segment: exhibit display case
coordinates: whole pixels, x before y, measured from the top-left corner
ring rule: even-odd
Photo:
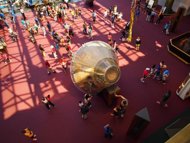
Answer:
[[[190,97],[190,72],[185,79],[181,84],[177,90],[176,89],[176,94],[183,100],[189,97]]]
[[[186,64],[190,64],[190,32],[188,32],[183,34],[182,34],[172,39],[170,39],[170,41],[168,45],[168,51],[182,61]]]

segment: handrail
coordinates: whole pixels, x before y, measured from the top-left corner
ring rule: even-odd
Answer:
[[[190,57],[190,55],[185,52],[181,49],[179,48],[174,45],[172,40],[173,40],[180,37],[181,36],[186,35],[184,34],[190,33],[190,32],[185,32],[187,33],[184,33],[172,39],[170,39],[170,44],[177,49],[189,57]]]

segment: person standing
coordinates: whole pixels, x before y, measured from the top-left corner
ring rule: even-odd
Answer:
[[[149,76],[150,68],[146,68],[143,72],[143,77],[140,79],[142,83],[143,82],[144,84],[144,80]]]
[[[139,18],[140,14],[140,7],[137,7],[135,10],[135,19],[137,20]]]
[[[55,49],[58,51],[60,47],[59,48],[59,43],[57,41],[55,44]]]
[[[159,24],[161,22],[164,17],[163,13],[161,12],[160,12],[156,21],[155,24]]]
[[[89,38],[92,40],[93,39],[92,34],[92,29],[93,31],[92,25],[93,24],[89,23],[88,32]]]
[[[167,69],[165,69],[162,74],[162,83],[165,84],[166,84],[166,81],[169,76],[169,70]]]
[[[50,34],[52,30],[51,25],[49,21],[47,21],[47,27]]]
[[[169,35],[170,25],[171,27],[171,21],[170,21],[166,23],[165,24],[163,28],[163,32],[167,35]]]
[[[79,101],[79,106],[80,108],[79,113],[80,111],[82,115],[82,119],[87,119],[88,115],[87,117],[87,112],[88,114],[89,110],[88,106],[81,101]]]
[[[15,25],[16,21],[16,15],[14,9],[11,8],[10,11],[12,21]]]
[[[136,42],[135,40],[136,47],[137,52],[140,48],[141,42],[141,41],[140,37],[137,37]]]
[[[153,9],[150,16],[150,23],[154,23],[154,19],[156,15],[156,13]]]
[[[37,26],[40,28],[40,21],[38,17],[36,15],[34,20]]]
[[[63,69],[66,74],[67,67],[67,63],[65,58],[61,58],[60,57],[59,62]]]
[[[105,19],[108,15],[108,11],[107,8],[104,12],[104,17]]]
[[[109,32],[107,36],[108,42],[109,45],[112,46],[113,42],[111,33]]]
[[[45,28],[43,24],[41,25],[41,29],[43,33],[43,34],[45,38],[47,33]]]
[[[171,96],[171,91],[169,89],[163,96],[161,100],[162,101],[158,101],[155,103],[162,105],[160,106],[168,107],[168,105],[166,103]]]
[[[87,34],[87,25],[85,21],[83,23],[83,33],[86,34]]]
[[[120,106],[123,111],[125,108],[125,111],[128,105],[128,100],[122,95],[118,95],[120,94],[115,93],[116,100],[117,102],[117,106]]]
[[[50,95],[46,96],[48,97],[42,97],[42,101],[41,99],[42,103],[44,103],[44,104],[49,111],[51,108],[51,107],[55,107],[55,106],[50,100]]]
[[[110,138],[110,140],[113,136],[113,132],[111,126],[108,124],[107,123],[104,127],[104,134],[105,138]]]
[[[92,13],[92,17],[94,24],[96,21],[96,13],[94,9]]]
[[[46,53],[42,45],[40,43],[39,45],[39,49],[44,59],[46,57]]]
[[[24,13],[24,9],[22,8],[21,7],[20,12],[24,20],[25,21],[26,21],[26,17]]]
[[[156,64],[153,64],[150,69],[150,72],[149,77],[152,77],[153,78],[156,72]]]
[[[52,45],[50,46],[52,54],[52,55],[54,58],[55,59],[59,58],[58,57],[57,55],[56,48]]]
[[[91,94],[87,94],[87,92],[84,96],[84,104],[90,109],[92,107],[91,98],[92,100],[92,95]]]
[[[114,28],[115,28],[114,24],[115,22],[115,18],[116,18],[115,14],[112,14],[111,19],[111,27]]]
[[[118,46],[116,42],[116,40],[114,40],[113,43],[113,49],[115,53],[118,53]]]
[[[74,21],[76,17],[75,9],[72,9],[71,12],[72,20],[74,23]]]
[[[48,75],[52,73],[52,72],[55,73],[57,72],[53,69],[52,68],[50,64],[46,59],[45,61],[45,67],[46,65]]]

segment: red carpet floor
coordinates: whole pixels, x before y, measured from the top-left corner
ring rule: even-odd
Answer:
[[[129,100],[129,104],[126,115],[123,119],[115,119],[109,115],[113,108],[107,107],[103,100],[98,97],[93,97],[93,106],[88,115],[88,120],[81,119],[78,106],[78,101],[82,99],[83,95],[73,84],[70,77],[69,70],[65,73],[60,70],[61,67],[55,63],[51,56],[48,58],[53,66],[57,69],[58,73],[47,76],[46,69],[43,63],[43,59],[37,46],[40,43],[45,45],[45,49],[50,55],[50,46],[53,42],[50,37],[44,38],[41,33],[36,37],[37,41],[36,46],[26,39],[29,33],[22,31],[20,20],[21,16],[17,16],[17,23],[14,29],[19,33],[19,41],[14,44],[8,36],[7,29],[0,32],[1,36],[4,36],[8,45],[8,49],[12,63],[6,65],[2,62],[0,65],[0,132],[1,136],[0,143],[18,143],[31,142],[25,138],[21,132],[24,128],[29,127],[37,134],[39,143],[74,143],[78,142],[87,143],[100,143],[104,142],[121,143],[140,143],[152,133],[169,122],[176,116],[189,107],[189,100],[182,101],[175,93],[176,89],[190,71],[190,68],[168,52],[166,46],[170,38],[182,33],[190,30],[190,17],[184,17],[180,23],[175,34],[167,36],[162,33],[162,29],[165,19],[160,25],[150,24],[145,21],[145,15],[141,14],[140,18],[135,22],[134,29],[133,40],[131,44],[124,43],[120,43],[119,38],[121,29],[130,16],[130,2],[123,0],[114,1],[106,0],[97,0],[94,8],[97,12],[97,22],[93,25],[94,29],[93,32],[94,40],[98,40],[107,41],[107,35],[110,31],[113,35],[113,39],[117,39],[119,46],[119,52],[118,56],[121,69],[121,77],[118,84],[121,88],[122,94]],[[149,67],[154,64],[157,64],[164,59],[170,71],[170,77],[167,84],[163,85],[157,81],[149,79],[143,85],[139,80],[145,67]],[[137,139],[131,139],[125,135],[126,133],[134,114],[144,107],[147,107],[150,115],[151,123]],[[75,51],[84,43],[90,40],[82,34],[82,24],[83,20],[91,22],[91,10],[85,7],[81,4],[83,16],[74,22],[66,21],[73,25],[75,35],[72,41],[73,52]],[[124,20],[115,25],[116,29],[112,29],[108,20],[103,19],[103,15],[104,9],[109,7],[114,4],[118,4],[118,10],[124,13]],[[169,108],[162,108],[156,103],[167,89],[172,89],[172,96],[168,103]],[[49,94],[52,96],[52,100],[57,106],[51,111],[47,111],[45,107],[41,103],[41,97]],[[110,140],[105,139],[103,133],[103,125],[110,123],[114,132],[114,137]],[[142,46],[139,52],[134,49],[134,40],[139,35],[142,40]],[[63,33],[63,26],[51,20],[53,27],[59,34]],[[26,15],[33,23],[34,13],[28,11]],[[160,48],[156,47],[155,43],[156,41],[162,45]],[[67,52],[62,48],[59,52],[60,55]]]

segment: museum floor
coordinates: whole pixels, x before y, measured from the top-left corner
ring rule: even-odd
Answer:
[[[83,98],[83,94],[72,83],[69,72],[65,73],[61,71],[50,55],[50,59],[52,65],[57,68],[57,74],[46,75],[46,69],[43,63],[43,59],[37,46],[40,43],[45,45],[45,50],[50,54],[50,44],[54,42],[50,37],[44,38],[41,34],[36,37],[37,41],[36,46],[27,40],[28,33],[22,31],[19,21],[22,16],[18,16],[16,26],[19,36],[19,41],[14,43],[9,39],[7,30],[1,31],[0,35],[5,37],[8,45],[8,50],[11,56],[11,63],[7,65],[0,63],[0,126],[0,143],[18,143],[31,142],[25,138],[21,132],[24,128],[29,127],[37,134],[39,143],[74,143],[78,142],[85,143],[101,143],[105,142],[116,143],[140,143],[151,134],[161,127],[162,127],[186,109],[190,107],[189,103],[189,99],[182,101],[174,92],[190,71],[190,68],[168,52],[166,46],[170,38],[182,33],[190,30],[190,17],[184,17],[180,23],[175,33],[167,36],[161,31],[165,20],[159,25],[152,24],[145,21],[145,15],[141,14],[140,18],[135,22],[134,29],[134,37],[132,43],[120,43],[119,39],[120,31],[126,20],[129,21],[130,13],[130,2],[125,0],[112,1],[110,0],[96,0],[94,8],[97,12],[97,22],[93,24],[94,30],[94,40],[98,40],[107,41],[107,35],[110,31],[113,35],[113,39],[116,39],[119,45],[119,52],[118,57],[121,70],[121,77],[117,85],[121,88],[121,93],[128,99],[129,103],[125,117],[121,119],[114,118],[110,116],[112,108],[107,106],[102,98],[95,96],[92,101],[93,106],[88,115],[88,119],[83,121],[79,112],[78,101]],[[159,81],[148,79],[144,84],[140,82],[140,78],[144,69],[154,64],[158,64],[162,59],[166,63],[170,72],[170,76],[167,84],[163,85]],[[145,107],[148,109],[151,121],[142,134],[135,139],[132,139],[126,136],[127,130],[133,118],[134,114]],[[91,21],[91,12],[81,4],[83,16],[75,21],[72,25],[74,29],[75,35],[72,41],[73,50],[75,51],[84,43],[90,40],[82,34],[82,20]],[[124,20],[115,25],[115,29],[112,29],[108,21],[102,18],[104,9],[116,4],[118,5],[118,11],[124,12]],[[171,89],[172,95],[168,102],[169,108],[162,108],[156,103],[167,89]],[[41,101],[41,97],[48,94],[52,95],[52,100],[57,106],[51,111],[47,111]],[[114,137],[110,140],[105,139],[103,133],[103,126],[108,123],[113,127]],[[142,46],[139,52],[134,49],[134,39],[139,35],[142,40]],[[60,33],[63,32],[63,28],[60,24],[56,23],[52,20],[52,24],[55,30]],[[33,18],[34,12],[26,12],[27,17]],[[61,49],[60,54],[66,53],[65,49]]]

